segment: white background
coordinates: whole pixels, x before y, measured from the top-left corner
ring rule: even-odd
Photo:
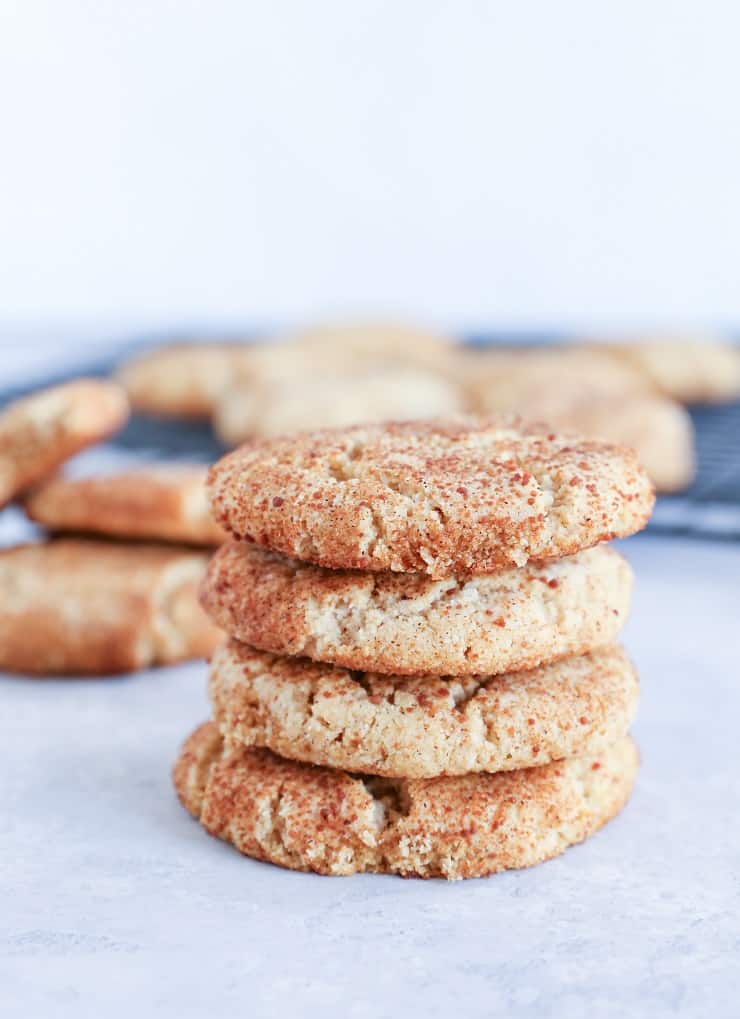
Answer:
[[[580,328],[641,325],[734,326],[740,319],[740,255],[738,6],[732,2],[494,2],[490,0],[314,0],[200,0],[0,0],[0,322],[6,327],[43,324],[174,327],[195,323],[266,326],[347,313],[397,314],[456,328]]]

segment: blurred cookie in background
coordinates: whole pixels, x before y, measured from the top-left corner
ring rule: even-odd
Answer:
[[[118,368],[117,377],[126,390],[134,410],[162,417],[209,418],[217,396],[232,379],[250,348],[250,343],[236,341],[229,343],[182,343],[163,346],[132,357]]]
[[[287,344],[307,354],[314,362],[317,368],[324,367],[349,370],[400,367],[422,368],[445,375],[450,372],[455,354],[459,346],[458,342],[421,328],[390,323],[348,324],[323,325],[296,333]]]
[[[207,466],[178,465],[156,465],[129,470],[112,475],[80,478],[55,477],[33,488],[24,499],[25,510],[31,519],[51,531],[93,533],[121,538],[139,538],[208,546],[219,545],[225,538],[224,533],[211,517],[205,489]]]
[[[404,367],[417,367],[442,375],[449,374],[455,342],[416,328],[392,325],[340,325],[322,327],[284,334],[265,341],[201,342],[169,344],[134,356],[119,367],[117,377],[128,393],[133,408],[140,412],[167,417],[210,418],[223,391],[237,383],[247,388],[269,383],[297,381],[309,376],[340,375]]]
[[[630,364],[616,360],[606,351],[583,348],[548,347],[519,349],[505,348],[472,348],[458,359],[473,408],[483,412],[498,411],[521,413],[529,407],[537,406],[540,419],[547,419],[571,408],[576,400],[615,398],[652,392],[652,386],[640,371]]]
[[[560,429],[629,446],[634,449],[659,492],[674,492],[685,488],[693,479],[695,468],[693,429],[689,415],[681,405],[655,392],[652,382],[629,361],[614,358],[610,352],[585,348],[549,348],[544,350],[494,351],[473,354],[470,359],[468,393],[475,409],[483,413],[516,412],[528,419],[545,421]]]
[[[740,398],[740,350],[737,346],[714,339],[646,339],[639,341],[609,344],[604,349],[623,364],[628,364],[643,374],[658,391],[682,403],[722,403]]]
[[[563,411],[550,420],[563,429],[589,437],[598,438],[626,445],[635,450],[657,491],[668,494],[687,488],[695,476],[694,432],[690,416],[684,407],[674,401],[657,396],[646,395],[629,398],[616,398],[578,402],[568,411]]]
[[[405,368],[346,375],[312,376],[292,380],[237,383],[222,393],[215,408],[213,424],[217,435],[226,445],[233,446],[252,437],[269,437],[290,432],[393,420],[398,421],[449,415],[465,410],[465,400],[459,388],[437,375],[420,370]]]
[[[276,341],[254,346],[242,361],[229,386],[225,387],[216,401],[213,419],[215,433],[229,446],[256,436],[271,436],[292,431],[448,415],[466,409],[466,398],[453,379],[456,343],[420,329],[390,325],[346,325],[310,329]]]
[[[79,451],[106,438],[124,426],[130,413],[124,389],[112,382],[95,379],[80,379],[43,390],[15,401],[0,412],[0,506],[4,505],[25,489],[54,470]]]
[[[37,675],[71,674],[98,675],[126,672],[210,655],[222,636],[198,605],[197,591],[206,567],[207,555],[186,549],[140,544],[127,544],[79,539],[61,539],[35,545],[27,545],[0,551],[0,670]]]

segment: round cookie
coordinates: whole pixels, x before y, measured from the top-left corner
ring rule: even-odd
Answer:
[[[509,770],[545,764],[553,760],[597,752],[625,734],[636,712],[639,690],[637,675],[623,650],[615,646],[520,673],[489,676],[407,678],[354,672],[301,659],[274,657],[233,641],[217,650],[212,661],[209,689],[216,721],[227,741],[265,747],[282,756],[314,764],[389,777],[428,777]]]
[[[250,359],[251,344],[238,342],[226,343],[191,342],[167,345],[135,355],[118,368],[117,377],[126,390],[134,410],[165,417],[209,418],[220,393]]]
[[[648,339],[605,347],[615,358],[643,373],[646,379],[662,393],[683,403],[722,403],[740,398],[740,349],[734,344],[709,338],[705,339]]]
[[[215,725],[207,722],[188,739],[173,770],[174,783],[182,804],[211,834],[228,841],[246,855],[293,869],[336,875],[370,872],[453,879],[475,877],[543,862],[588,837],[618,813],[628,800],[639,767],[637,748],[628,736],[597,754],[513,772],[420,780],[394,780],[371,778],[286,761],[265,750],[224,747]]]
[[[550,420],[555,426],[593,438],[620,443],[633,449],[657,491],[663,493],[677,492],[687,487],[692,481],[695,471],[694,432],[690,416],[684,407],[672,400],[658,396],[647,395],[621,399],[583,401]]]
[[[494,351],[468,355],[470,380],[467,389],[477,410],[484,413],[515,412],[528,419],[546,420],[553,428],[632,447],[659,492],[672,492],[687,487],[694,475],[693,430],[690,417],[683,407],[657,393],[647,376],[626,359],[617,359],[606,350],[575,347],[512,351]]]
[[[455,356],[460,347],[458,342],[417,327],[388,323],[339,323],[315,326],[266,344],[255,350],[252,366],[254,377],[279,377],[299,380],[311,374],[319,376],[327,373],[344,375],[379,369],[385,370],[411,368],[427,370],[447,376],[451,374]]]
[[[283,381],[257,383],[249,380],[236,381],[219,396],[214,411],[214,429],[224,443],[233,446],[255,436],[268,437],[290,432],[327,427],[341,427],[386,420],[403,420],[453,414],[464,410],[462,395],[454,385],[441,377],[424,370],[405,368],[343,375],[324,373]]]
[[[80,379],[43,390],[14,401],[0,412],[0,507],[84,448],[100,441],[123,427],[130,413],[124,391],[114,383],[96,379]]]
[[[46,528],[55,531],[89,532],[127,538],[144,538],[198,545],[218,545],[227,537],[211,517],[205,487],[207,467],[154,465],[114,475],[89,478],[53,478],[32,489],[25,497],[24,506],[29,517]]]
[[[422,328],[395,323],[368,322],[364,323],[338,323],[316,326],[295,335],[295,346],[318,363],[342,364],[348,367],[398,367],[425,368],[445,374],[449,373],[460,345],[457,341]]]
[[[481,413],[516,413],[529,418],[533,411],[536,419],[556,424],[560,416],[579,404],[630,398],[652,392],[652,387],[642,372],[625,361],[616,361],[607,351],[574,346],[514,349],[506,348],[473,349],[465,358],[468,368],[468,392],[473,406]]]
[[[463,578],[435,580],[424,574],[375,573],[368,571],[331,570],[284,558],[246,542],[229,542],[211,560],[200,594],[204,609],[225,632],[254,647],[277,654],[306,657],[351,668],[384,673],[469,675],[526,669],[563,656],[576,654],[614,642],[627,617],[632,589],[632,571],[624,559],[610,547],[601,546],[554,561]]]
[[[515,420],[462,418],[443,422],[412,422],[324,431],[251,443],[219,460],[208,477],[214,518],[228,531],[291,557],[328,567],[426,573],[436,578],[473,572],[484,573],[538,559],[556,558],[638,530],[646,524],[655,495],[633,452],[617,446],[547,433],[543,427],[526,426]]]
[[[124,672],[205,656],[211,653],[222,636],[197,603],[197,588],[205,569],[207,555],[175,547],[68,539],[61,539],[42,544],[21,546],[0,551],[0,670],[31,674],[106,674]]]

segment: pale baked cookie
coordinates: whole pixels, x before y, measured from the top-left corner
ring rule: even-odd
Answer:
[[[472,351],[463,358],[467,365],[468,391],[472,407],[482,413],[512,413],[556,423],[559,416],[570,411],[580,403],[610,400],[651,393],[654,387],[640,370],[626,361],[618,361],[606,350],[577,347],[526,348],[519,350],[494,348]]]
[[[289,759],[383,776],[416,778],[509,770],[548,763],[553,760],[597,752],[625,735],[636,711],[639,691],[637,675],[623,650],[616,646],[560,660],[529,671],[493,676],[431,676],[414,678],[354,672],[301,659],[272,656],[233,641],[218,649],[211,663],[210,690],[215,719],[227,741],[264,747]]]
[[[649,394],[625,399],[609,399],[576,403],[570,411],[549,420],[554,426],[592,438],[616,442],[632,448],[658,492],[666,493],[679,491],[690,485],[695,473],[694,431],[690,416],[682,405],[666,398]]]
[[[423,572],[435,577],[488,572],[536,559],[556,558],[637,531],[645,525],[654,501],[654,492],[634,453],[618,446],[555,435],[512,419],[458,419],[445,422],[414,422],[310,433],[249,444],[219,460],[208,477],[213,514],[224,529],[289,556],[332,568]]]
[[[217,401],[213,419],[215,431],[226,445],[235,445],[253,437],[270,437],[286,433],[326,427],[339,427],[390,420],[397,421],[454,414],[464,410],[463,394],[451,383],[436,375],[421,370],[404,368],[343,376],[332,375],[308,376],[288,382],[260,384],[237,383],[223,392]]]
[[[447,370],[458,344],[445,337],[425,329],[389,323],[368,323],[364,324],[341,324],[321,326],[306,330],[297,336],[297,342],[316,357],[323,356],[333,359],[338,356],[351,356],[355,364],[379,364],[422,367],[443,372]]]
[[[0,670],[36,674],[100,674],[122,672],[209,655],[221,636],[197,603],[197,587],[203,575],[207,558],[204,554],[176,548],[75,539],[62,539],[43,544],[22,546],[0,552]]]
[[[454,341],[424,329],[390,323],[340,324],[309,328],[255,348],[251,366],[254,377],[299,380],[309,372],[319,376],[325,373],[342,374],[388,369],[416,368],[446,375],[451,371],[454,356],[460,345]]]
[[[93,379],[80,379],[40,391],[11,403],[0,412],[0,506],[4,505],[20,492],[54,470],[62,463],[84,448],[100,441],[123,427],[128,417],[128,405],[125,394],[119,386],[108,381]]]
[[[454,879],[482,876],[506,869],[526,867],[550,859],[589,836],[618,813],[628,800],[639,767],[637,748],[628,736],[593,755],[514,772],[419,780],[369,778],[287,761],[266,750],[224,747],[215,725],[207,722],[188,739],[174,768],[174,784],[182,804],[210,833],[232,843],[243,854],[290,868],[335,875],[371,872]]]
[[[157,465],[108,476],[75,479],[60,477],[50,479],[30,491],[23,502],[30,518],[50,530],[88,532],[126,538],[143,538],[203,545],[219,545],[225,538],[224,533],[211,517],[205,487],[207,467],[172,465]]]
[[[117,377],[126,390],[134,410],[167,417],[209,418],[218,396],[249,359],[250,343],[184,343],[168,345],[134,356],[118,368]]]
[[[471,356],[471,379],[468,388],[474,406],[483,413],[516,412],[525,419],[546,420],[552,427],[587,437],[619,443],[633,448],[658,491],[671,492],[687,487],[694,475],[694,443],[691,419],[683,407],[657,393],[643,372],[626,360],[615,359],[608,351],[585,348],[549,348],[521,351],[492,351]]]
[[[227,633],[255,647],[282,655],[302,656],[351,668],[388,673],[468,675],[526,669],[566,655],[578,654],[613,642],[627,619],[632,589],[632,570],[615,550],[602,546],[543,564],[456,579],[434,580],[426,575],[329,570],[282,557],[251,544],[232,542],[223,546],[211,560],[201,591],[201,602],[212,619]]]
[[[740,349],[735,345],[708,338],[704,340],[657,339],[610,345],[606,348],[615,358],[641,372],[661,392],[683,403],[720,403],[740,398]]]

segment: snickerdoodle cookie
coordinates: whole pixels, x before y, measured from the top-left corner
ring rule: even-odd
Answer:
[[[0,551],[0,670],[34,674],[99,674],[124,672],[207,655],[214,649],[221,636],[197,603],[197,589],[206,565],[207,555],[174,547],[61,539],[42,544],[22,546]]]
[[[195,342],[170,344],[134,355],[119,367],[117,377],[126,390],[132,405],[136,411],[166,417],[209,418],[219,395],[249,358],[251,347],[249,343],[222,343]]]
[[[332,430],[250,443],[226,456],[210,470],[209,485],[214,516],[227,531],[287,555],[327,567],[427,573],[432,577],[488,572],[538,559],[559,557],[638,530],[645,525],[654,501],[654,491],[633,452],[619,446],[557,435],[513,419],[460,418],[441,422],[413,422]]]
[[[401,674],[443,673],[453,675],[493,673],[529,668],[559,657],[580,653],[613,642],[627,619],[633,577],[628,563],[613,549],[602,546],[546,563],[459,578],[432,579],[428,575],[328,569],[286,558],[246,542],[229,542],[211,560],[201,594],[203,608],[225,632],[257,648],[284,655],[302,656],[355,669]]]
[[[592,755],[513,772],[430,779],[393,780],[359,776],[284,760],[265,750],[224,746],[216,725],[207,722],[189,737],[174,768],[174,783],[182,803],[210,833],[232,843],[241,853],[290,868],[340,876],[365,871],[454,879],[487,875],[508,868],[522,868],[551,858],[590,835],[617,814],[629,798],[638,767],[638,752],[628,736]]]
[[[624,735],[635,714],[639,691],[636,673],[623,650],[616,646],[565,659],[529,671],[493,676],[412,678],[356,672],[308,661],[265,654],[233,641],[216,651],[211,665],[210,692],[215,719],[227,741],[266,747],[284,757],[346,770],[386,776],[417,778],[516,769],[595,752]]]
[[[205,487],[207,468],[193,465],[153,465],[109,476],[78,478],[55,477],[37,486],[27,494],[24,504],[29,517],[50,530],[85,532],[128,538],[144,538],[200,545],[218,545],[225,539],[225,534],[211,517]]]
[[[17,400],[0,411],[0,506],[4,505],[20,492],[50,473],[79,451],[102,440],[123,427],[128,417],[129,410],[125,392],[115,383],[96,379],[81,379],[42,390]]]

